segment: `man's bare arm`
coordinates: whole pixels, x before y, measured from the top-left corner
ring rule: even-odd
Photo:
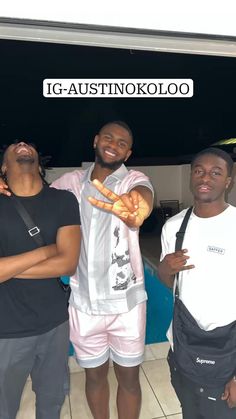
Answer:
[[[23,271],[30,268],[35,265],[46,260],[48,258],[53,257],[56,253],[56,245],[45,246],[40,248],[14,256],[4,257],[0,258],[0,282],[3,282],[15,277]]]
[[[64,275],[73,275],[77,267],[80,250],[80,241],[81,235],[80,230],[80,226],[76,225],[66,226],[59,228],[56,239],[57,254],[35,265],[24,271],[22,271],[20,275],[17,275],[17,278],[34,279],[38,279],[58,277]]]

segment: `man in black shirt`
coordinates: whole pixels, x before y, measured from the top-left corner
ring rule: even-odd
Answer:
[[[19,407],[21,395],[28,375],[32,377],[32,387],[36,394],[36,419],[59,419],[61,407],[68,389],[68,350],[69,342],[67,300],[64,292],[59,283],[58,278],[63,275],[72,275],[77,268],[80,244],[80,220],[77,200],[71,192],[54,189],[44,185],[41,177],[38,154],[34,147],[23,142],[8,146],[4,154],[1,171],[16,199],[22,203],[40,230],[45,246],[39,247],[29,233],[11,198],[0,195],[0,230],[0,419],[15,419]]]

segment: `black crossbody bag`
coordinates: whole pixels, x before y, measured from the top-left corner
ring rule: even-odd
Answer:
[[[188,378],[197,383],[204,383],[210,386],[223,385],[227,383],[234,375],[236,371],[236,320],[226,326],[218,327],[209,331],[205,331],[199,327],[196,321],[183,303],[179,297],[179,275],[177,274],[176,280],[173,322],[173,341],[174,345],[173,358],[177,368]],[[175,250],[181,250],[185,232],[192,209],[189,207],[179,230],[176,235],[176,241]]]
[[[29,234],[39,247],[45,246],[46,245],[40,232],[40,230],[36,225],[31,216],[26,209],[22,203],[13,195],[12,194],[10,198],[11,198],[19,215],[20,215],[26,226]],[[57,278],[60,286],[66,294],[66,297],[69,301],[70,291],[71,293],[70,285],[64,284],[60,278]]]

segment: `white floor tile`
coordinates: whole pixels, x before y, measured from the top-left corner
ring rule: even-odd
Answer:
[[[117,388],[117,381],[115,375],[113,366],[109,368],[109,373],[108,377],[110,390],[110,419],[117,419],[118,416],[117,415],[116,400]]]
[[[67,396],[65,400],[64,404],[62,408],[60,418],[63,419],[71,419],[71,415],[70,406],[69,397]]]
[[[69,361],[68,361],[70,372],[71,373],[81,372],[85,370],[81,367],[79,365],[76,360],[74,356],[69,356]]]
[[[152,349],[152,344],[148,345],[146,345],[145,348],[144,359],[145,361],[154,360],[156,359],[153,353],[151,347]]]
[[[163,360],[148,361],[143,363],[142,367],[147,378],[150,384],[153,389],[158,400],[166,416],[167,415],[171,415],[176,414],[181,412],[180,404],[171,385],[170,381],[169,370],[166,360],[162,359]]]
[[[73,419],[92,419],[92,417],[89,408],[87,404],[85,393],[85,373],[83,372],[77,372],[79,373],[75,373],[71,374],[71,383],[70,400],[72,416]]]
[[[155,358],[156,359],[161,359],[165,358],[166,360],[170,346],[169,342],[160,342],[162,343],[157,343],[149,345],[149,347],[151,351]]]
[[[31,419],[35,418],[35,395],[31,388],[32,384],[30,379],[26,383],[22,396],[21,401],[20,408],[16,418],[19,419]]]
[[[140,380],[142,392],[142,404],[141,408],[140,419],[148,419],[160,417],[164,417],[164,413],[147,379],[141,367],[140,374]]]

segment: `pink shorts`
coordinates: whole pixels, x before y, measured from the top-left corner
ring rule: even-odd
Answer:
[[[79,364],[84,368],[92,368],[97,367],[103,364],[110,358],[119,365],[127,367],[137,366],[143,362],[145,340],[146,318],[146,301],[135,306],[130,312],[114,315],[89,315],[78,310],[69,305],[70,323],[70,339],[74,347],[76,358]]]

